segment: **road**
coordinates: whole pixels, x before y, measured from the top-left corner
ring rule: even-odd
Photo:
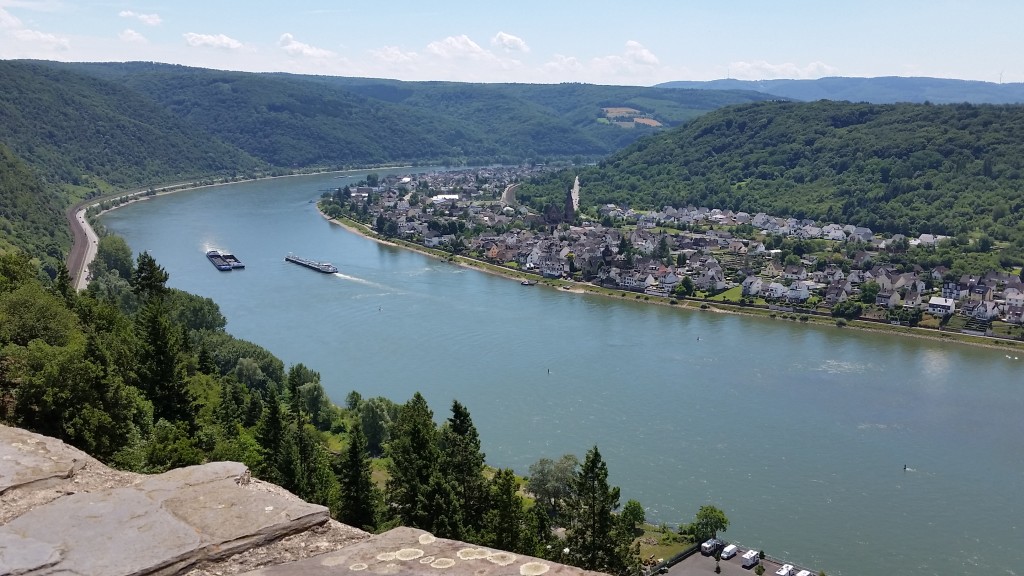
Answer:
[[[67,260],[67,267],[74,286],[78,290],[84,289],[88,283],[88,266],[96,255],[98,244],[98,238],[94,231],[85,218],[86,206],[82,205],[77,205],[68,209],[65,215],[72,233],[73,244]]]

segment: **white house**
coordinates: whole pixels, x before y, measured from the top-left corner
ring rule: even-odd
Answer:
[[[763,281],[758,276],[750,275],[742,283],[742,296],[755,296],[759,294],[763,286]]]
[[[950,298],[946,298],[934,296],[929,299],[927,311],[931,314],[938,316],[952,315],[955,311],[956,305],[956,301]]]

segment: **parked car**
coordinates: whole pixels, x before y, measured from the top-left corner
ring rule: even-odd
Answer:
[[[722,542],[715,538],[713,538],[708,540],[701,545],[701,550],[702,554],[708,555],[712,555],[721,548]]]
[[[721,558],[724,559],[729,559],[733,557],[737,554],[738,549],[735,544],[729,544],[722,549]]]
[[[789,564],[784,564],[774,573],[778,576],[791,576],[793,570],[793,566]]]
[[[751,568],[759,563],[759,554],[757,550],[751,549],[742,555],[743,561],[742,566],[745,568]]]

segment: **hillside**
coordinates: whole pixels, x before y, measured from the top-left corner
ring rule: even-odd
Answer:
[[[29,62],[0,61],[0,140],[48,182],[75,185],[80,196],[112,186],[125,187],[153,184],[202,175],[231,174],[262,168],[263,164],[243,152],[180,120],[147,98],[117,83]]]
[[[675,125],[720,106],[768,99],[758,92],[692,91],[573,84],[551,85],[481,84],[442,82],[409,82],[356,78],[229,72],[150,63],[62,64],[47,62],[47,66],[93,75],[130,87],[183,119],[275,166],[345,165],[387,162],[510,162],[549,157],[601,157],[617,150],[654,129],[627,130],[599,122],[602,106],[629,105],[656,116],[664,124]]]
[[[923,77],[880,77],[868,78],[846,77],[829,77],[811,80],[780,79],[755,81],[728,79],[709,81],[674,81],[657,85],[663,88],[721,90],[749,90],[804,101],[827,100],[878,103],[920,103],[929,102],[937,104],[955,103],[998,104],[1024,103],[1024,83],[999,83]]]
[[[69,232],[63,224],[62,207],[65,203],[58,190],[52,186],[45,186],[22,161],[15,157],[9,148],[0,143],[0,253],[15,249],[19,249],[41,259],[48,270],[52,272],[56,263],[63,260],[64,252],[70,244]]]
[[[813,103],[774,102],[731,107],[712,112],[681,128],[644,139],[595,166],[578,171],[582,185],[581,202],[583,207],[609,203],[627,204],[637,208],[695,205],[863,225],[878,231],[909,234],[932,233],[954,235],[982,230],[998,240],[1020,239],[1024,195],[1021,169],[1024,156],[1024,106],[869,105],[821,101]],[[516,196],[538,205],[560,201],[574,173],[563,172],[521,187]]]

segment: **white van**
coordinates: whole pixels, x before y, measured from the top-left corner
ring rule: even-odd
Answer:
[[[735,544],[730,544],[722,550],[721,557],[723,559],[729,559],[733,557],[737,554],[738,549]]]
[[[742,555],[743,561],[742,566],[745,568],[751,568],[759,563],[759,555],[757,550],[750,549]]]
[[[789,564],[784,564],[774,573],[778,576],[791,576],[793,568],[793,566]]]

